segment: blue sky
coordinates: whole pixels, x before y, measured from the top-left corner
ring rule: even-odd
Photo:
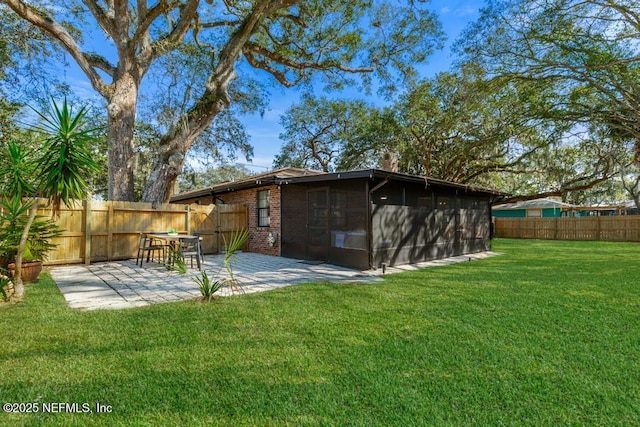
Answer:
[[[271,168],[274,157],[279,151],[282,143],[278,136],[283,130],[279,123],[280,117],[286,110],[300,99],[302,92],[296,88],[284,89],[272,80],[273,84],[272,95],[270,99],[269,108],[262,117],[258,114],[250,115],[240,118],[250,136],[250,142],[254,148],[254,156],[249,169],[258,172]],[[452,59],[450,51],[450,46],[467,24],[478,18],[480,9],[484,4],[484,0],[430,0],[430,8],[437,13],[447,36],[446,44],[443,50],[435,52],[429,59],[427,64],[421,68],[422,77],[432,77],[435,73],[449,69]],[[99,95],[95,92],[82,72],[71,62],[71,67],[66,74],[68,80],[77,96],[81,98],[89,98],[100,99]],[[103,46],[104,35],[96,33],[93,40],[89,37],[85,46],[100,51]],[[349,94],[332,92],[326,96],[349,99]],[[382,101],[370,96],[367,101],[379,105],[383,105]],[[248,163],[240,154],[236,160],[240,163]]]
[[[251,138],[250,142],[254,147],[254,157],[252,163],[256,167],[249,167],[257,172],[271,168],[274,157],[279,151],[282,143],[278,136],[283,130],[279,123],[280,117],[288,108],[299,100],[302,92],[295,89],[275,89],[269,105],[270,109],[261,118],[258,114],[245,117],[242,120]],[[430,77],[438,72],[448,70],[453,59],[450,52],[450,46],[467,24],[478,18],[480,8],[484,6],[484,1],[478,0],[431,0],[431,9],[437,13],[447,36],[446,44],[444,49],[433,54],[426,65],[421,70],[423,77]],[[332,93],[332,97],[341,98],[349,98],[346,94]],[[244,158],[238,158],[238,163],[246,163]],[[374,98],[368,98],[369,101],[375,102]]]

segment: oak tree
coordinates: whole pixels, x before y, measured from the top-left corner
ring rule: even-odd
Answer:
[[[391,84],[399,79],[413,77],[415,65],[424,61],[440,41],[441,33],[437,19],[425,2],[414,0],[394,2],[359,0],[347,2],[340,0],[260,0],[246,1],[224,0],[128,0],[70,0],[53,6],[48,2],[20,0],[0,0],[15,14],[39,30],[56,43],[73,59],[88,78],[94,90],[106,100],[108,116],[107,130],[109,166],[109,200],[129,200],[133,199],[134,135],[138,104],[147,73],[161,58],[185,47],[208,58],[209,64],[206,77],[180,118],[167,129],[160,138],[143,197],[144,201],[166,201],[170,196],[177,177],[183,169],[186,152],[217,115],[228,108],[233,100],[229,89],[236,77],[256,69],[286,87],[311,81],[313,76],[321,75],[329,86],[337,87],[354,82],[353,75],[363,74],[365,83],[376,75]],[[84,42],[97,34],[104,38],[105,50],[100,52],[91,51]]]

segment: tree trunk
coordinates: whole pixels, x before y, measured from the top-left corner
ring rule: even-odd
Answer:
[[[172,140],[168,137],[164,137],[161,141],[161,151],[155,156],[142,198],[143,202],[158,202],[163,203],[168,202],[172,194],[177,178],[183,170],[186,153],[191,143],[178,137]]]
[[[178,124],[165,136],[160,140],[160,148],[154,159],[141,201],[153,203],[155,202],[164,203],[168,202],[173,192],[177,178],[182,172],[187,151],[196,139],[212,122],[215,117],[230,104],[225,85],[214,91],[207,89],[204,95],[201,99],[187,115],[185,119]]]
[[[107,130],[109,167],[108,172],[109,179],[108,186],[108,199],[118,201],[134,201],[134,175],[133,171],[134,165],[134,133],[138,92],[138,81],[130,74],[123,74],[114,79],[114,93],[108,101],[108,126]]]
[[[25,250],[29,232],[37,214],[38,204],[36,201],[31,207],[30,214],[22,233],[21,238],[15,258],[15,268],[12,280],[14,285],[14,293],[10,299],[14,302],[20,302],[24,300],[25,294],[25,289],[22,277],[22,269],[23,255]]]

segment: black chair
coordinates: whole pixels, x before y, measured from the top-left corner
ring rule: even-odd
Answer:
[[[161,252],[163,261],[165,258],[165,245],[155,243],[153,239],[149,237],[144,233],[140,233],[140,238],[139,242],[137,255],[136,260],[136,265],[138,264],[138,260],[140,260],[140,267],[142,267],[143,262],[146,252],[147,263],[155,258],[153,257],[154,252]],[[157,259],[160,261],[160,258]]]
[[[196,256],[197,267],[200,271],[201,267],[201,254],[200,237],[194,237],[192,238],[181,238],[179,241],[179,248],[182,255],[186,259],[187,256],[189,256],[191,260],[191,266],[193,269],[193,257]]]
[[[194,232],[191,234],[195,237],[197,237],[200,239],[199,243],[200,249],[200,253],[201,261],[204,262],[204,254],[202,251],[201,243],[202,239],[201,238],[201,234],[198,232]]]

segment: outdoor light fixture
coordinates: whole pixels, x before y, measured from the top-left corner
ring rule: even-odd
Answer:
[[[274,233],[270,232],[269,232],[267,237],[267,241],[269,245],[269,246],[274,247],[276,240],[276,236]]]

